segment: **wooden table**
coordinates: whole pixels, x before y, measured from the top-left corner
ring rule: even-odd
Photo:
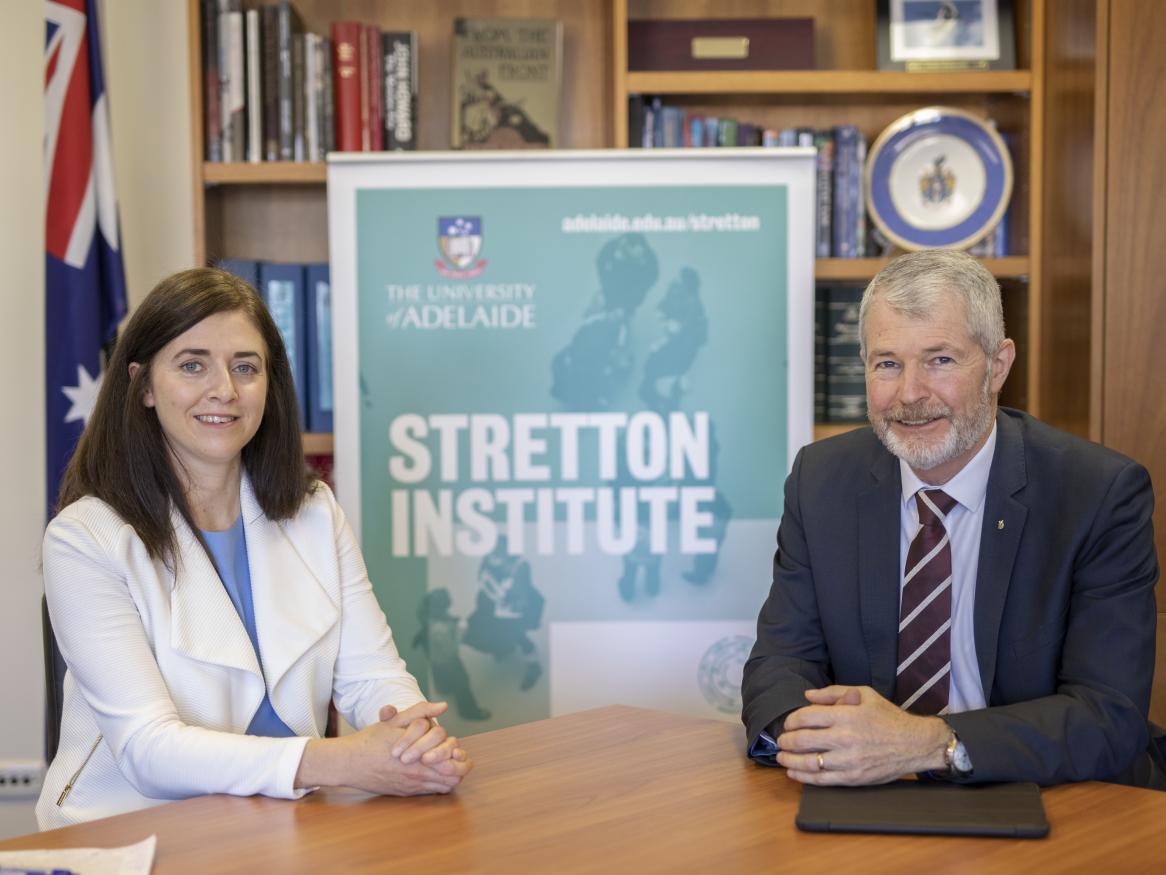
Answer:
[[[1166,857],[1166,794],[1094,782],[1053,788],[1042,794],[1052,829],[1047,840],[1026,840],[811,834],[798,831],[793,822],[802,789],[780,770],[757,767],[742,758],[743,734],[739,725],[677,716],[623,706],[614,706],[472,736],[465,742],[478,766],[454,796],[394,800],[341,789],[322,790],[299,801],[217,796],[192,799],[86,824],[0,842],[0,849],[124,845],[158,834],[157,875],[184,873],[410,872],[415,873],[480,872],[768,872],[776,870],[890,872],[926,872],[1161,871]]]

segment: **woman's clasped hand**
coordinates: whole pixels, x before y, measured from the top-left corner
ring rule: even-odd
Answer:
[[[379,794],[405,796],[449,792],[457,787],[473,766],[469,756],[435,719],[449,707],[443,702],[423,702],[399,712],[393,705],[386,705],[380,709],[380,721],[352,734],[335,739],[315,739],[308,743],[297,777],[298,788],[337,783]]]

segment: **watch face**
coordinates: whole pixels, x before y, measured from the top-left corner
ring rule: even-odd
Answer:
[[[961,742],[957,741],[951,758],[952,766],[956,772],[966,774],[972,772],[972,764],[965,745]]]

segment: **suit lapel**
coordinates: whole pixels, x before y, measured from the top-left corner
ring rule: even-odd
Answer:
[[[179,551],[171,600],[171,647],[191,659],[239,670],[261,677],[260,668],[247,632],[206,550],[177,510],[171,513],[179,544]]]
[[[988,481],[980,546],[974,610],[974,635],[977,658],[986,703],[991,704],[991,693],[997,661],[996,656],[1000,626],[1013,567],[1027,515],[1027,507],[1013,496],[1027,484],[1023,436],[1018,423],[1010,416],[997,414],[997,443]]]
[[[241,497],[257,631],[268,690],[274,690],[281,680],[302,656],[320,641],[339,620],[339,609],[318,580],[311,565],[305,561],[284,524],[269,521],[257,503],[248,478],[244,477]],[[330,529],[325,535],[331,539]]]
[[[859,584],[863,632],[870,664],[872,687],[886,697],[893,695],[896,672],[899,602],[899,545],[901,481],[897,459],[888,452],[881,451],[871,470],[874,483],[857,495]]]

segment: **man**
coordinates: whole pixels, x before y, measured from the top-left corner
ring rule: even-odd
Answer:
[[[743,694],[748,753],[759,762],[784,766],[791,778],[805,783],[858,785],[885,782],[910,772],[932,772],[955,780],[1056,782],[1104,779],[1166,787],[1147,719],[1154,660],[1157,563],[1151,526],[1152,488],[1145,468],[1114,452],[1050,428],[1022,412],[997,408],[997,396],[1016,357],[1015,345],[1005,337],[999,285],[978,260],[952,249],[902,255],[881,271],[865,289],[859,325],[871,427],[803,448],[787,478],[772,588],[759,616],[757,642],[744,670]]]

